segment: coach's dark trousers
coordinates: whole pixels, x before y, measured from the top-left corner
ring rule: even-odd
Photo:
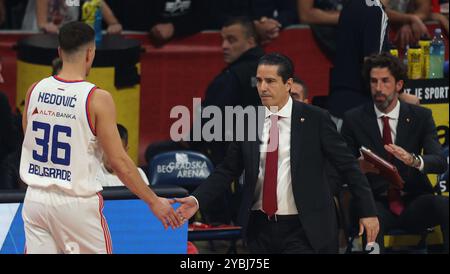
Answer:
[[[309,242],[298,215],[278,215],[269,219],[262,211],[251,211],[247,233],[247,244],[250,252],[254,254],[302,254],[325,253],[338,253],[338,240],[336,235],[336,241],[330,246],[322,250],[317,251],[313,249]]]

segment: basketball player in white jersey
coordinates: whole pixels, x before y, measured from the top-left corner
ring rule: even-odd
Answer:
[[[46,78],[32,85],[27,93],[25,109],[23,115],[23,128],[25,133],[20,168],[20,176],[28,186],[22,213],[25,229],[27,253],[112,253],[112,246],[107,224],[102,212],[103,200],[99,192],[103,189],[95,178],[101,166],[103,152],[108,159],[111,167],[125,185],[140,198],[147,203],[153,213],[163,224],[166,229],[179,227],[183,222],[172,208],[169,200],[157,196],[143,181],[136,167],[123,148],[116,125],[116,113],[113,99],[107,91],[99,89],[93,84],[85,81],[93,62],[95,54],[94,30],[86,24],[79,22],[73,22],[61,27],[59,34],[59,54],[63,61],[63,66],[59,75]]]

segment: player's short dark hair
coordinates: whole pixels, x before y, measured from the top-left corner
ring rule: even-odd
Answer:
[[[274,52],[275,53],[270,53],[265,55],[259,59],[258,66],[258,67],[262,65],[267,65],[278,66],[277,72],[279,76],[281,76],[282,79],[285,84],[289,78],[293,78],[294,72],[294,66],[291,60],[286,56],[282,54]]]
[[[259,44],[260,39],[255,26],[253,22],[249,17],[245,16],[234,16],[232,17],[228,17],[222,27],[227,27],[238,24],[242,26],[245,32],[245,34],[246,38],[254,38],[255,44]]]
[[[378,54],[374,54],[370,56],[365,60],[363,68],[363,77],[367,85],[370,85],[370,73],[373,68],[387,68],[395,79],[396,83],[401,80],[405,81],[407,78],[407,71],[405,66],[400,60],[400,59],[386,52],[383,52]]]
[[[307,98],[308,92],[308,88],[305,82],[297,76],[295,74],[293,77],[293,82],[298,84],[302,86],[303,88],[303,92],[304,98]]]
[[[95,32],[92,27],[82,22],[71,22],[62,26],[59,31],[58,38],[60,48],[65,52],[70,54],[77,51],[81,46],[85,45],[94,41],[95,37]]]
[[[123,125],[119,124],[117,124],[118,131],[121,139],[122,140],[126,143],[124,144],[128,144],[128,131]]]

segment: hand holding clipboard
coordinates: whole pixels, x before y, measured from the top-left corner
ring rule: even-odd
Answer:
[[[403,189],[404,185],[404,181],[403,180],[398,172],[397,168],[393,165],[368,149],[363,146],[359,149],[362,155],[366,161],[374,165],[379,171],[379,175],[383,177],[387,180],[397,189]]]

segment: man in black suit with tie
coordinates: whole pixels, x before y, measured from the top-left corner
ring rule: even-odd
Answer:
[[[433,189],[427,176],[430,172],[439,174],[445,172],[447,168],[447,163],[441,155],[442,148],[437,139],[437,134],[431,111],[425,108],[405,103],[398,100],[399,93],[403,90],[403,85],[406,78],[406,71],[400,60],[387,53],[373,55],[368,58],[364,65],[363,73],[371,91],[373,102],[356,108],[347,112],[344,117],[343,127],[341,132],[355,155],[359,155],[359,147],[365,146],[378,155],[389,161],[396,166],[405,184],[401,191],[378,174],[378,170],[360,157],[361,170],[366,174],[371,186],[377,206],[378,215],[380,219],[380,231],[377,242],[383,252],[383,240],[384,232],[393,228],[399,228],[413,232],[420,232],[431,226],[440,225],[443,231],[445,248],[448,253],[449,207],[448,197],[433,195]]]
[[[324,162],[329,159],[349,182],[354,196],[358,198],[358,207],[360,219],[360,233],[365,230],[370,240],[375,240],[379,226],[373,199],[367,180],[360,171],[356,160],[347,147],[344,140],[338,133],[328,113],[316,107],[293,101],[288,94],[293,82],[293,65],[289,58],[277,53],[270,53],[260,59],[257,69],[257,88],[263,105],[264,119],[260,141],[245,140],[231,143],[224,160],[209,177],[190,197],[175,200],[182,203],[177,212],[184,218],[190,218],[200,207],[212,207],[216,198],[220,196],[230,183],[245,170],[245,182],[243,188],[239,221],[243,228],[243,235],[251,253],[337,253],[338,239],[336,211],[331,192],[324,175]]]

